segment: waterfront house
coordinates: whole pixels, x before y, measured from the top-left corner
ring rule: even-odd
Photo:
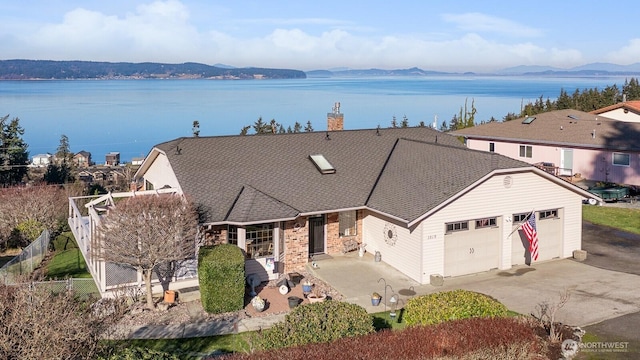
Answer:
[[[526,239],[518,227],[531,213],[538,221],[540,261],[570,257],[581,248],[582,201],[593,196],[586,191],[525,162],[494,153],[467,149],[456,137],[426,127],[342,130],[342,113],[329,113],[328,131],[273,135],[196,137],[177,138],[154,146],[135,175],[145,189],[137,192],[105,195],[88,203],[89,216],[83,216],[76,199],[70,199],[70,224],[101,291],[116,286],[110,273],[122,270],[115,264],[105,264],[91,257],[100,248],[91,231],[104,204],[113,204],[116,196],[137,196],[159,192],[172,192],[191,196],[202,211],[200,233],[205,244],[229,243],[237,245],[246,254],[246,274],[257,274],[262,280],[275,279],[281,274],[303,269],[312,259],[324,256],[338,256],[365,243],[367,251],[379,254],[380,259],[419,283],[428,284],[435,278],[464,275],[495,269],[506,269],[530,261]],[[193,281],[195,265],[191,262],[177,279]]]

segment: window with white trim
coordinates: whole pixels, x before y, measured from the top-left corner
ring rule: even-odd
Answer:
[[[530,158],[532,158],[532,146],[526,145],[520,145],[519,148],[519,157]]]
[[[558,210],[556,209],[552,209],[554,210],[548,210],[540,211],[539,214],[539,219],[541,220],[545,219],[558,218]]]
[[[462,231],[469,230],[469,221],[462,221],[458,222],[446,223],[446,232],[448,233],[458,231]]]
[[[514,214],[513,217],[513,223],[517,223],[526,221],[529,217],[530,213],[522,213],[518,214]],[[535,216],[535,214],[531,213],[531,215]]]
[[[496,216],[491,218],[477,219],[475,221],[475,227],[476,229],[483,228],[495,227],[497,224],[497,220]]]
[[[246,226],[245,241],[246,253],[249,258],[256,258],[260,257],[273,256],[274,239],[273,238],[273,224],[262,224],[258,225]]]
[[[357,222],[356,213],[356,209],[351,211],[345,211],[339,213],[339,237],[349,236],[353,236],[357,235],[357,228],[356,224]]]
[[[630,154],[620,153],[613,153],[612,156],[613,165],[618,166],[630,166]]]
[[[227,241],[229,244],[238,245],[238,230],[237,226],[229,225],[227,231]]]

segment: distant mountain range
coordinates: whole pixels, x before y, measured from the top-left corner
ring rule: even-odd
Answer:
[[[213,66],[196,63],[168,64],[147,62],[143,63],[72,61],[26,60],[0,60],[0,79],[7,80],[54,79],[70,80],[75,79],[149,79],[153,78],[164,79],[172,78],[197,79],[277,79],[306,78],[305,72],[299,70],[259,68],[237,68],[226,66]]]
[[[458,72],[446,72],[425,70],[418,68],[386,70],[373,68],[374,69],[347,69],[343,68],[328,70],[315,70],[306,72],[308,77],[326,77],[389,76],[426,76],[449,75],[481,75],[488,76],[494,75],[515,76],[603,76],[640,75],[640,63],[628,65],[620,65],[608,63],[593,63],[568,69],[557,68],[545,66],[519,66],[503,69],[492,73]]]
[[[491,76],[640,76],[640,63],[628,65],[620,65],[608,63],[594,63],[568,69],[564,69],[545,66],[519,66],[503,69],[493,73],[449,72],[426,70],[415,67],[407,69],[360,69],[338,68],[326,70],[316,70],[304,72],[299,70],[249,67],[239,68],[224,64],[207,65],[198,63],[171,64],[147,62],[143,63],[74,61],[27,60],[0,60],[0,80],[62,79],[66,80],[77,79],[208,79],[300,79],[308,77],[320,78],[339,77],[373,77],[396,76],[442,76],[446,75]]]

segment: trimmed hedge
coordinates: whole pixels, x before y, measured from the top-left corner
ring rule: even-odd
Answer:
[[[330,342],[342,338],[364,335],[374,332],[373,319],[363,307],[353,304],[329,300],[322,302],[302,305],[295,308],[285,317],[285,321],[277,324],[261,333],[258,339],[258,348],[265,350],[315,343]]]
[[[441,292],[412,298],[407,303],[405,307],[405,320],[408,325],[428,325],[441,323],[446,321],[476,317],[499,317],[507,315],[508,309],[502,304],[496,300],[486,295],[480,293],[464,290],[455,290],[453,291]]]
[[[209,313],[224,313],[237,311],[243,309],[244,305],[245,281],[245,258],[240,248],[231,244],[221,244],[221,245],[202,247],[200,248],[198,258],[198,273],[200,292],[203,309]]]

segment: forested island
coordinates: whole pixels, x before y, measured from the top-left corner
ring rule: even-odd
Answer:
[[[170,64],[146,62],[145,63],[76,61],[28,60],[0,60],[0,80],[36,80],[40,79],[63,80],[90,79],[299,79],[306,78],[306,74],[302,71],[289,69],[278,69],[247,67],[249,68],[235,68],[219,67],[197,63]]]

